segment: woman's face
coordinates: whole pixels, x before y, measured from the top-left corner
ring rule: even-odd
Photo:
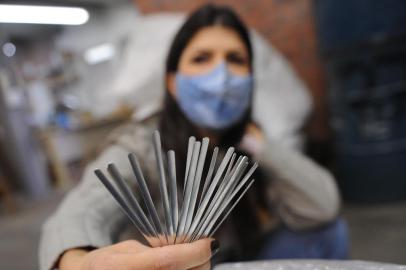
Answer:
[[[178,66],[178,72],[179,72],[185,75],[201,75],[209,72],[222,62],[224,62],[231,73],[237,75],[246,75],[250,73],[250,62],[248,50],[243,42],[234,30],[221,26],[210,26],[202,29],[192,38],[182,53]],[[168,74],[168,89],[172,95],[176,98],[176,93],[175,74]]]

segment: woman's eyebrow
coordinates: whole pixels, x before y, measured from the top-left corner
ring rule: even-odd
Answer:
[[[223,51],[227,54],[234,53],[232,54],[237,54],[245,56],[249,55],[248,54],[244,48],[238,47],[235,47],[231,48],[227,48]],[[192,54],[190,55],[203,54],[210,54],[214,52],[215,50],[216,49],[206,48],[192,48],[190,52]]]
[[[243,55],[247,55],[247,52],[245,50],[241,49],[230,49],[226,51],[228,52],[226,53],[231,53]]]
[[[233,54],[240,55],[246,57],[248,56],[248,52],[244,47],[238,46],[233,46],[235,47],[230,47],[226,49],[225,48],[225,53],[228,54]]]
[[[192,48],[191,51],[192,54],[203,53],[212,53],[213,51],[213,49],[206,48],[196,47],[197,48]]]

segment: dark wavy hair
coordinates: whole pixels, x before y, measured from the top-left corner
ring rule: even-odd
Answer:
[[[236,32],[248,50],[250,70],[253,71],[253,52],[248,30],[241,20],[233,10],[228,7],[210,4],[206,4],[195,11],[189,16],[174,38],[167,57],[166,66],[166,75],[177,72],[179,61],[184,50],[190,41],[202,28],[206,27],[219,25],[230,29]],[[177,168],[177,176],[182,180],[184,176],[184,164],[186,164],[187,143],[190,136],[194,136],[198,139],[202,139],[197,131],[197,127],[189,121],[179,107],[178,103],[169,92],[166,84],[166,89],[163,104],[163,109],[160,115],[159,127],[162,137],[162,145],[165,150],[173,149],[176,153]],[[255,174],[256,183],[248,195],[239,204],[235,211],[231,218],[233,225],[239,236],[240,246],[245,247],[237,253],[239,254],[229,254],[224,260],[231,261],[238,258],[238,260],[251,259],[256,250],[253,246],[258,245],[257,235],[259,230],[259,223],[253,209],[259,205],[265,205],[265,190],[260,171]],[[224,130],[218,131],[214,131],[219,137],[217,144],[222,151],[231,146],[235,146],[239,144],[245,132],[247,125],[252,121],[251,114],[252,109],[251,104],[239,122]],[[237,149],[237,152],[248,156],[247,153],[243,153]],[[249,232],[246,228],[250,228]]]

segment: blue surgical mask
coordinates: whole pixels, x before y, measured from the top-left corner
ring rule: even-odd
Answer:
[[[207,74],[190,76],[179,73],[176,76],[177,99],[181,109],[189,120],[198,126],[205,128],[216,129],[222,129],[227,128],[238,122],[244,115],[249,106],[250,102],[253,83],[252,75],[234,75],[229,72],[224,61]]]

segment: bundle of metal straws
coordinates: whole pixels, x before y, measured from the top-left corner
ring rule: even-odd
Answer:
[[[202,180],[209,144],[209,138],[204,138],[201,143],[193,137],[189,138],[187,154],[187,158],[182,196],[178,196],[178,186],[176,174],[175,154],[173,150],[168,151],[166,160],[163,156],[159,132],[155,131],[153,135],[153,142],[158,171],[160,177],[159,186],[161,198],[159,202],[154,202],[136,156],[130,152],[128,159],[134,174],[136,191],[140,193],[143,203],[139,203],[129,183],[125,180],[114,164],[109,164],[107,170],[113,181],[107,178],[101,170],[95,170],[96,175],[116,200],[124,212],[149,243],[153,247],[190,242],[203,238],[210,237],[214,234],[250,187],[255,180],[250,178],[259,164],[255,163],[248,169],[249,164],[247,156],[236,157],[233,146],[229,148],[221,162],[217,162],[218,147],[214,148],[205,179]],[[163,214],[160,218],[155,204],[162,203]],[[160,222],[163,216],[164,222]]]

